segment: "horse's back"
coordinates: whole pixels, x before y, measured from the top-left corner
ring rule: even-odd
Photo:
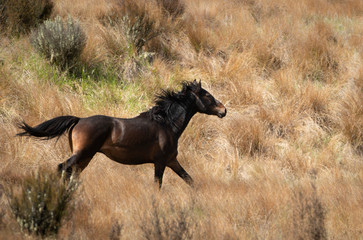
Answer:
[[[111,136],[112,143],[119,146],[128,147],[136,147],[142,145],[146,145],[154,143],[158,140],[160,132],[165,131],[160,127],[161,126],[152,120],[138,117],[134,117],[136,118],[124,119],[120,118],[114,119],[114,123]]]
[[[97,115],[85,118],[81,118],[77,125],[74,127],[73,131],[80,132],[87,135],[94,135],[103,134],[103,133],[111,130],[113,126],[114,118],[112,117],[101,115]]]

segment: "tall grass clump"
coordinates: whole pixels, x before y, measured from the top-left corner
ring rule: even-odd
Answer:
[[[157,30],[155,30],[153,26],[155,24],[146,16],[145,12],[141,12],[141,15],[135,18],[127,15],[122,18],[121,23],[121,27],[125,37],[126,54],[124,56],[126,61],[125,62],[123,71],[125,76],[129,79],[133,77],[139,73],[147,63],[148,59],[153,55],[151,52],[143,51],[145,44],[159,34]]]
[[[349,91],[348,89],[340,105],[340,115],[339,119],[340,125],[342,132],[346,139],[352,146],[355,149],[360,153],[363,153],[363,92],[363,87],[353,86]],[[361,81],[363,82],[363,76]]]
[[[75,192],[79,186],[79,182],[72,176],[69,181],[65,181],[64,176],[60,176],[55,173],[51,173],[44,171],[39,171],[38,173],[34,173],[26,177],[21,185],[19,190],[12,187],[7,192],[8,201],[12,212],[22,231],[23,231],[43,237],[57,235],[62,223],[70,209]]]
[[[35,27],[50,16],[54,5],[51,0],[0,0],[0,22],[4,28],[6,28],[12,32],[20,34],[24,33],[28,33],[31,29]]]
[[[121,239],[121,234],[123,227],[122,223],[121,225],[117,220],[112,226],[111,230],[109,234],[109,239],[112,240],[116,240]]]
[[[155,2],[151,1],[133,1],[128,0],[124,1],[118,1],[114,11],[100,19],[103,26],[101,34],[110,57],[113,61],[112,64],[120,69],[123,78],[129,81],[147,71],[147,67],[154,57],[166,48],[163,44],[162,37],[167,31],[165,29],[169,27],[167,19],[162,13],[161,7]]]
[[[339,40],[333,30],[329,25],[324,23],[318,22],[310,31],[306,38],[302,40],[299,43],[300,48],[295,52],[298,56],[302,71],[306,79],[309,79],[313,81],[331,82],[334,77],[339,71],[338,53],[339,47]]]
[[[316,187],[313,182],[310,190],[305,190],[299,189],[295,191],[293,199],[294,203],[293,216],[293,239],[303,239],[322,240],[327,239],[327,234],[325,224],[326,215],[326,211],[317,193]]]
[[[138,52],[137,48],[134,44],[130,35],[130,21],[128,17],[124,16],[121,21],[119,19],[117,24],[113,24],[102,29],[101,36],[105,44],[105,47],[108,53],[109,59],[114,69],[118,69],[115,71],[120,73],[119,77],[121,81],[125,80],[130,81],[144,72],[148,62],[149,58],[152,54],[148,53],[142,53],[142,51]]]
[[[162,31],[161,24],[159,19],[160,15],[159,9],[152,2],[146,3],[143,1],[133,1],[127,0],[125,1],[118,1],[117,7],[117,11],[113,15],[108,17],[112,25],[119,25],[122,29],[128,43],[132,45],[137,54],[141,53],[149,42],[153,39],[160,35]]]
[[[0,230],[1,230],[4,224],[4,219],[5,213],[4,209],[0,208]],[[0,199],[2,198],[3,194],[3,186],[4,185],[0,184]]]
[[[156,58],[170,59],[175,57],[170,41],[175,33],[181,30],[181,21],[175,20],[183,13],[184,5],[179,1],[133,1],[129,0],[121,1],[117,0],[114,9],[110,12],[99,18],[99,20],[102,25],[100,33],[105,48],[108,54],[108,60],[111,60],[112,64],[121,74],[122,80],[132,81],[146,73],[148,73],[149,67]]]
[[[65,69],[74,67],[82,52],[85,46],[86,42],[86,36],[81,27],[78,21],[74,20],[69,16],[65,23],[58,15],[54,20],[49,20],[44,22],[39,28],[32,32],[30,39],[31,44],[35,49],[46,57],[52,63],[58,65],[61,69]]]
[[[177,240],[188,239],[192,239],[195,237],[197,228],[195,219],[193,219],[193,205],[188,207],[177,208],[171,203],[169,203],[167,208],[162,209],[160,205],[154,199],[152,203],[152,208],[145,217],[144,215],[140,226],[139,226],[142,233],[145,239],[151,240],[160,239],[158,240],[169,239]]]
[[[157,0],[158,5],[160,5],[164,13],[165,13],[173,18],[175,18],[182,15],[185,11],[185,7],[184,3],[180,0]]]
[[[245,156],[243,155],[252,156],[257,156],[266,152],[268,148],[268,143],[266,140],[266,134],[265,127],[262,123],[254,121],[255,119],[237,116],[233,118],[235,119],[230,120],[227,132],[228,132],[227,137],[229,141],[235,148],[239,156]]]
[[[146,43],[155,37],[159,34],[157,30],[156,32],[153,26],[155,24],[154,23],[146,14],[145,12],[141,12],[141,15],[134,18],[134,17],[126,15],[126,16],[122,18],[122,22],[123,28],[126,38],[130,44],[134,47],[137,53],[137,54],[141,54],[142,50]]]
[[[6,20],[5,9],[5,0],[0,0],[0,30],[4,31],[5,29]]]

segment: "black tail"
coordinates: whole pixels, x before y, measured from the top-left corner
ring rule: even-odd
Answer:
[[[79,122],[80,118],[72,116],[60,116],[44,122],[35,127],[31,127],[23,121],[18,127],[24,130],[25,131],[17,134],[19,136],[32,136],[40,138],[46,140],[54,138],[59,136],[70,129]]]

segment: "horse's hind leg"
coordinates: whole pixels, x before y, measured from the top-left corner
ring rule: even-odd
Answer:
[[[162,184],[162,180],[165,169],[166,166],[162,164],[155,164],[155,171],[154,180],[156,184],[158,184],[159,189],[161,188]]]
[[[78,174],[87,166],[93,157],[100,149],[106,140],[110,135],[110,130],[113,125],[111,118],[99,116],[94,117],[87,118],[85,119],[81,119],[77,125],[75,125],[69,135],[69,142],[73,155],[65,162],[58,166],[59,171],[65,170],[68,177],[76,170]]]
[[[75,162],[77,157],[76,155],[72,155],[69,159],[64,162],[59,164],[58,167],[58,172],[61,174],[64,170],[66,174],[67,179],[68,177],[69,179],[71,175],[73,170],[72,169],[72,163],[74,163]]]
[[[68,177],[69,179],[73,172],[79,173],[84,170],[87,166],[92,158],[95,154],[96,153],[90,153],[78,152],[74,154],[68,159],[68,160],[58,165],[58,172],[60,172],[65,171],[67,179]]]

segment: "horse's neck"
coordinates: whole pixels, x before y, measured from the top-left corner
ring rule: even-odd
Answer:
[[[183,106],[179,104],[174,104],[170,106],[169,114],[170,124],[172,129],[174,133],[179,138],[187,126],[193,116],[194,116],[196,112],[193,107],[192,109],[190,106]]]

